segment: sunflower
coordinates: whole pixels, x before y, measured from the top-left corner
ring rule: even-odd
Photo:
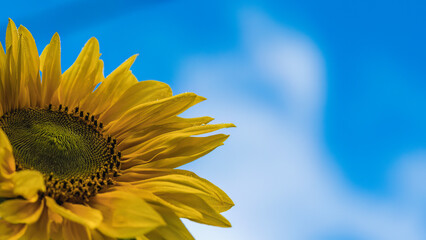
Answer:
[[[60,58],[60,39],[56,33],[39,57],[33,36],[21,25],[18,30],[10,19],[6,34],[5,52],[0,44],[0,239],[121,239],[125,238],[142,239],[194,239],[181,221],[183,217],[200,223],[229,228],[230,224],[220,213],[233,207],[233,202],[220,188],[191,172],[177,168],[206,154],[222,144],[229,136],[223,134],[195,136],[234,126],[233,124],[207,124],[214,119],[209,117],[185,118],[176,116],[205,99],[193,93],[174,95],[167,84],[156,81],[138,81],[129,69],[137,56],[132,56],[105,78],[97,40],[93,38],[88,41],[72,66],[62,74]]]

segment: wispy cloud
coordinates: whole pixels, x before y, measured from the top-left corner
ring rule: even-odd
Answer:
[[[409,202],[418,199],[418,187],[424,190],[422,196],[426,196],[426,188],[416,182],[424,182],[424,171],[418,170],[418,165],[397,166],[392,179],[399,188],[391,198],[378,199],[352,189],[329,155],[322,137],[322,119],[326,90],[324,59],[313,41],[302,34],[280,25],[261,12],[250,10],[240,12],[241,45],[222,54],[193,56],[184,63],[179,76],[180,88],[193,91],[210,99],[195,111],[217,117],[219,122],[233,121],[239,127],[231,132],[231,138],[224,147],[189,166],[227,191],[236,203],[236,207],[226,214],[233,224],[233,229],[220,229],[188,223],[194,235],[200,239],[411,239],[426,239],[421,214],[416,213],[418,207],[410,208]],[[426,198],[422,198],[418,206],[424,205]],[[426,164],[422,164],[422,169],[426,169]]]

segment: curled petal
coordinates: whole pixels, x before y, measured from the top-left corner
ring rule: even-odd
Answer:
[[[0,217],[11,223],[17,224],[18,223],[23,223],[30,224],[38,221],[43,210],[44,206],[44,200],[41,200],[34,202],[24,199],[12,199],[4,202],[0,204]]]
[[[38,199],[38,192],[45,192],[46,188],[44,182],[43,176],[40,172],[32,170],[24,170],[17,172],[13,175],[12,180],[14,184],[14,188],[13,191],[16,196],[21,196],[28,200],[35,201]]]

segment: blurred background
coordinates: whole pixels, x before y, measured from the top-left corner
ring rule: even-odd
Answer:
[[[225,214],[234,226],[229,229],[206,226],[184,221],[197,239],[254,239],[337,240],[426,239],[426,5],[413,1],[377,1],[240,0],[190,1],[166,0],[78,1],[72,0],[54,1],[4,1],[0,13],[0,38],[3,43],[9,16],[18,25],[24,25],[31,31],[41,52],[56,31],[60,34],[62,45],[62,71],[71,65],[86,41],[93,36],[99,39],[106,76],[127,58],[136,53],[140,54],[132,69],[138,80],[156,79],[170,84],[175,93],[194,92],[209,99],[186,112],[185,116],[213,116],[216,123],[233,122],[238,128],[223,131],[232,135],[226,144],[210,154],[184,167],[211,181],[226,191],[237,205]]]

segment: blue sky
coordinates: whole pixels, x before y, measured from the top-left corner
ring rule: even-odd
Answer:
[[[63,71],[72,64],[85,42],[94,35],[99,41],[106,75],[132,54],[140,54],[132,69],[138,80],[155,79],[169,83],[176,93],[195,92],[209,99],[188,112],[188,116],[208,115],[216,118],[216,122],[233,122],[239,127],[225,131],[232,136],[223,147],[186,167],[225,189],[236,203],[236,207],[225,214],[233,224],[233,229],[221,229],[187,223],[193,234],[199,239],[403,239],[426,239],[425,225],[426,181],[426,115],[423,108],[426,101],[426,36],[424,28],[426,5],[413,1],[219,1],[79,1],[59,1],[5,3],[0,14],[0,39],[4,39],[8,17],[27,27],[35,37],[40,53],[55,31],[61,35]]]

